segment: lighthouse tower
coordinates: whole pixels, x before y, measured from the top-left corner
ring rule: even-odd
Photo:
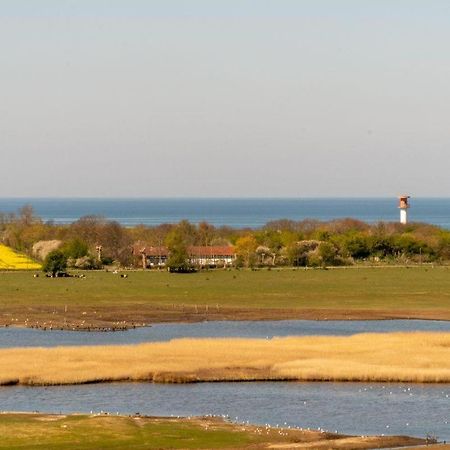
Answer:
[[[399,197],[400,221],[401,224],[407,224],[408,220],[408,209],[410,208],[409,201],[410,196],[404,195],[403,195]]]

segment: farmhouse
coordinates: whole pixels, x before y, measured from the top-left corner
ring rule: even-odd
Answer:
[[[164,267],[167,261],[169,253],[167,247],[163,246],[151,246],[144,244],[146,243],[138,242],[133,245],[132,250],[132,254],[137,258],[141,258],[141,264],[143,268]]]
[[[192,264],[202,266],[224,266],[231,265],[236,257],[234,247],[230,246],[192,246],[188,248],[190,261]]]
[[[235,251],[233,246],[189,246],[188,249],[189,260],[191,264],[201,266],[207,266],[222,267],[232,265],[236,257]],[[141,263],[143,268],[153,268],[164,267],[170,254],[168,248],[164,246],[150,246],[138,241],[132,248],[132,252],[135,257],[140,258]]]

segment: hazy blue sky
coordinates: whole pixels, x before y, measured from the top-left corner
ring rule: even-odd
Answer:
[[[446,0],[257,0],[161,1],[141,0],[0,0],[0,196],[394,196],[405,191],[416,196],[450,196],[450,2]]]

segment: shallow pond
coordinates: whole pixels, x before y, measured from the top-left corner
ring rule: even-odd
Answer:
[[[39,346],[47,347],[61,345],[91,345],[130,344],[146,342],[165,341],[176,338],[189,337],[238,337],[263,338],[277,336],[304,335],[339,335],[343,336],[367,332],[426,331],[450,332],[450,321],[408,320],[341,321],[325,321],[289,320],[287,321],[225,321],[213,322],[160,324],[121,332],[84,332],[62,331],[44,331],[35,329],[17,328],[0,328],[0,348]]]
[[[288,426],[316,429],[320,427],[326,430],[352,434],[403,434],[421,437],[431,434],[442,440],[450,440],[450,385],[442,385],[347,383],[319,383],[253,382],[249,383],[208,383],[184,385],[164,385],[141,383],[122,383],[53,387],[29,387],[17,386],[0,388],[0,410],[54,412],[88,412],[137,413],[162,416],[227,415],[232,421]]]

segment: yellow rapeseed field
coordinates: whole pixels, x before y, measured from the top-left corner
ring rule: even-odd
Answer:
[[[38,263],[37,263],[25,255],[17,253],[10,248],[0,243],[0,270],[25,270],[23,269],[39,270],[42,266]]]
[[[122,346],[93,346],[15,349],[0,349],[0,384],[48,385],[116,381],[178,382],[279,380],[312,381],[434,382],[450,383],[450,333],[381,333],[377,334],[361,334],[348,337],[322,336],[255,339],[222,338],[218,339],[179,339],[167,342]]]

